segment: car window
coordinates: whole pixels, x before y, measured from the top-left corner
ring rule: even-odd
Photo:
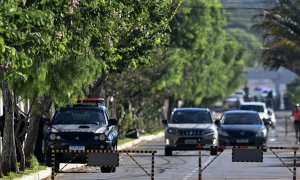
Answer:
[[[171,119],[171,121],[170,123],[182,124],[189,123],[197,123],[201,124],[212,123],[212,120],[209,112],[205,111],[175,111]]]
[[[53,120],[53,124],[94,124],[101,125],[106,124],[106,121],[103,110],[98,109],[80,108],[65,108],[67,109],[62,109],[56,113],[56,114]]]
[[[253,110],[259,112],[264,112],[264,107],[260,105],[241,105],[240,108],[242,110]]]
[[[258,114],[246,113],[248,114],[238,113],[237,114],[231,113],[233,114],[229,113],[231,114],[225,114],[223,117],[221,122],[224,124],[228,125],[233,124],[262,124],[262,123],[261,119],[260,119]]]

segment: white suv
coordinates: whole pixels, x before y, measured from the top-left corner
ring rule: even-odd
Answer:
[[[171,117],[169,121],[165,120],[162,121],[165,125],[165,156],[172,156],[172,151],[189,150],[198,150],[197,145],[214,146],[218,146],[218,134],[217,127],[214,123],[213,119],[212,119],[210,110],[206,108],[175,108],[172,113]],[[218,149],[213,149],[213,147],[210,151],[210,155],[217,155]]]
[[[275,123],[275,118],[270,118],[270,116],[267,108],[265,103],[263,102],[244,102],[240,105],[240,109],[243,110],[252,110],[257,111],[261,119],[267,124],[272,125],[270,126],[275,126],[276,122]]]

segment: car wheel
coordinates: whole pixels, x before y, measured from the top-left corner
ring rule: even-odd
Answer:
[[[166,147],[165,148],[165,156],[172,156],[172,150],[170,148]]]
[[[116,172],[116,167],[115,166],[112,166],[108,167],[101,167],[101,172],[104,173],[112,173]],[[116,150],[117,148],[117,146],[113,146],[115,147],[111,147],[110,150]]]
[[[116,168],[114,167],[101,167],[101,172],[104,173],[109,173],[117,171],[116,170]]]
[[[218,153],[218,149],[216,148],[214,148],[210,150],[210,155],[217,155]]]

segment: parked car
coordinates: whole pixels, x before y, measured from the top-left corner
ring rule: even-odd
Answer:
[[[171,117],[169,121],[163,119],[163,123],[166,125],[165,130],[165,156],[172,156],[172,151],[183,150],[197,150],[197,145],[201,145],[218,146],[218,135],[217,128],[212,119],[210,110],[206,108],[175,108],[172,113]],[[211,149],[210,153],[213,155],[217,155],[217,149]]]
[[[266,127],[263,122],[260,118],[259,114],[255,111],[247,110],[234,110],[230,111],[225,111],[220,120],[216,121],[218,125],[219,143],[221,145],[245,145],[262,146],[266,144],[267,138],[267,131]]]
[[[276,122],[274,120],[276,119],[271,119],[267,108],[265,103],[263,102],[242,102],[239,109],[242,110],[252,110],[257,111],[260,117],[260,119],[262,119],[266,125],[275,127]]]
[[[69,106],[62,107],[56,110],[52,120],[49,125],[48,133],[46,134],[44,142],[44,152],[47,165],[51,165],[51,151],[50,146],[54,146],[55,149],[62,150],[117,150],[118,132],[115,127],[117,124],[117,120],[109,118],[108,110],[104,105],[104,99],[98,98],[88,98],[80,100],[77,104]],[[83,153],[77,155],[74,153],[60,153],[56,155],[55,162],[55,171],[59,171],[59,164],[72,162],[73,163],[86,163],[87,159],[87,155]],[[114,167],[101,167],[101,171],[105,173],[115,172],[116,168]]]

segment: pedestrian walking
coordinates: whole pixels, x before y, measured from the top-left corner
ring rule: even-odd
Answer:
[[[295,130],[296,140],[296,144],[299,144],[300,140],[300,105],[297,103],[292,111],[292,115],[291,118],[293,119],[294,123]]]

